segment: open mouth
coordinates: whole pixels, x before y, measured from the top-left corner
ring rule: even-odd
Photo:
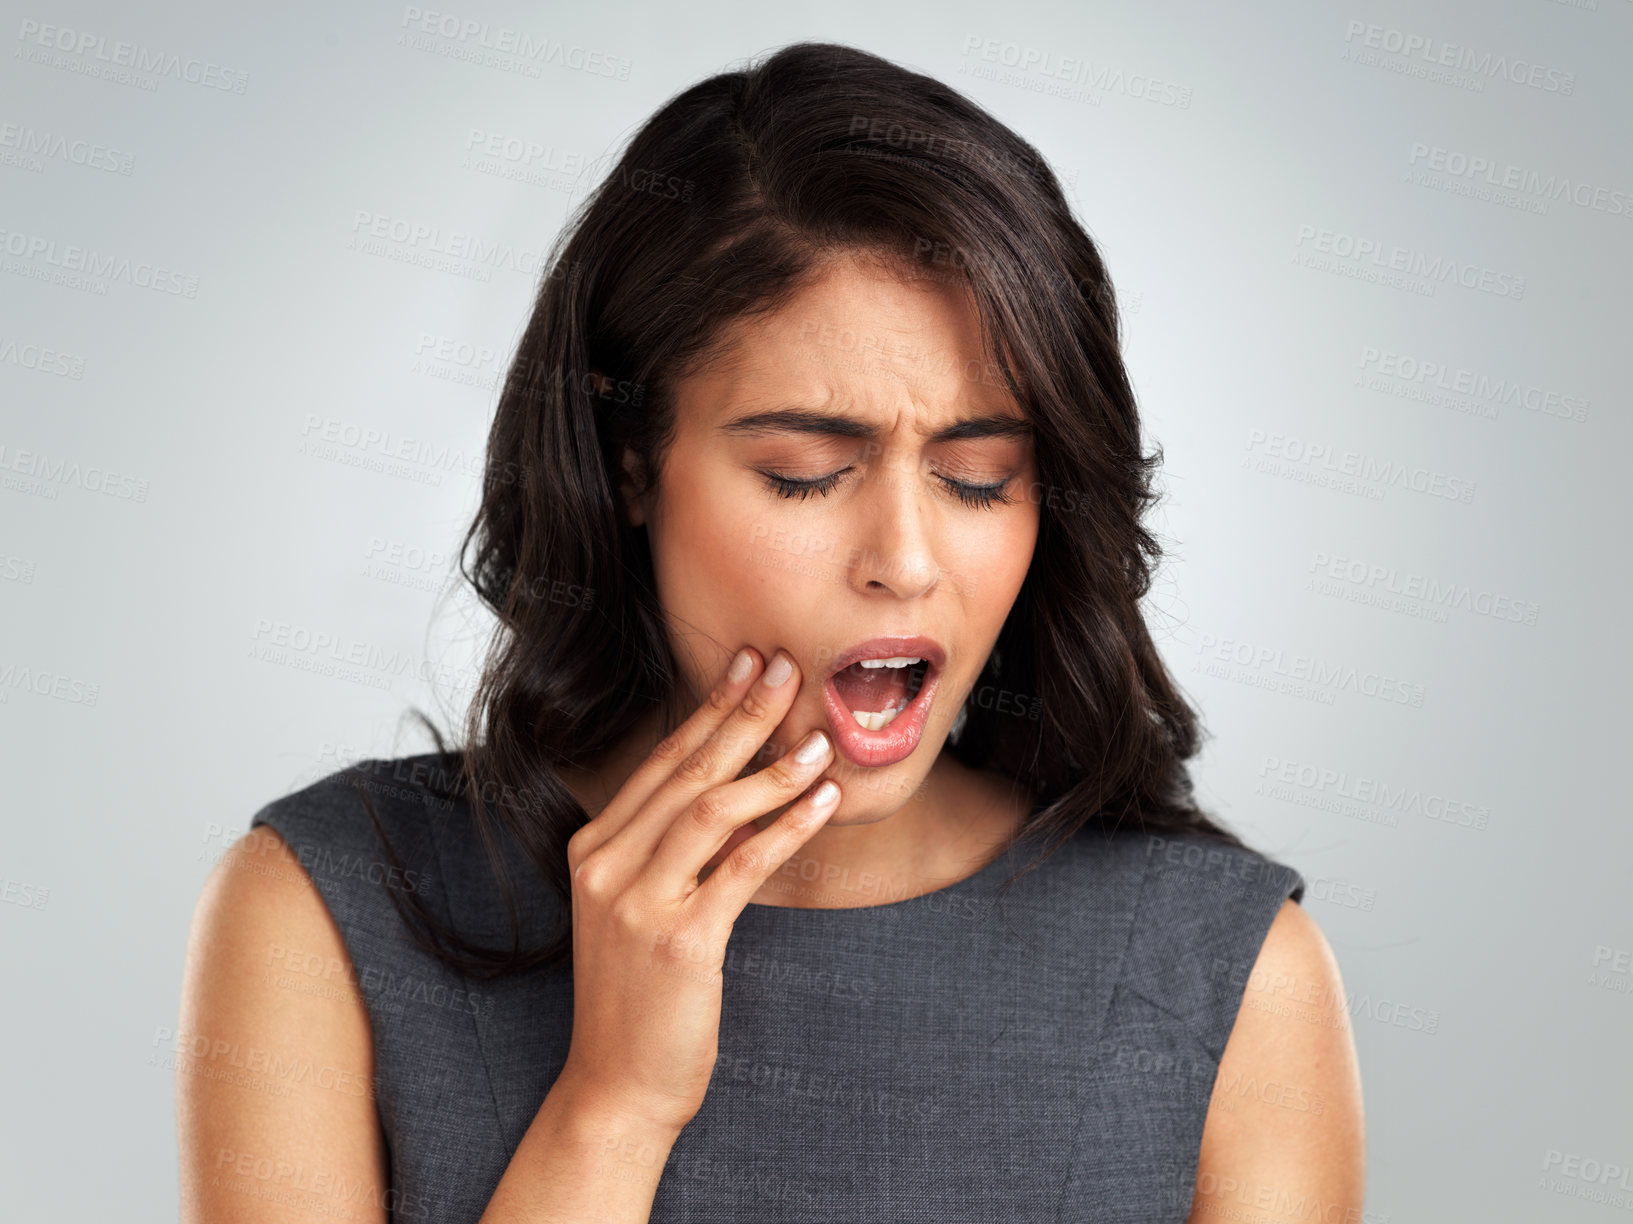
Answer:
[[[869,731],[879,731],[890,725],[912,702],[922,687],[930,666],[927,660],[912,655],[862,660],[834,673],[831,678],[833,687],[841,702],[858,725]]]

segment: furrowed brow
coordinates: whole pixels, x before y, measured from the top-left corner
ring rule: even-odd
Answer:
[[[877,440],[878,432],[875,427],[853,417],[797,407],[789,407],[752,412],[732,418],[717,427],[723,432],[736,435],[756,437],[779,433],[800,433]],[[929,440],[933,443],[989,438],[1029,439],[1034,433],[1031,422],[1021,417],[994,414],[964,418],[934,433]]]

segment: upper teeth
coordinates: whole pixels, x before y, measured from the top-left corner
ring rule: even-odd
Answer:
[[[890,657],[875,659],[863,659],[858,661],[863,668],[871,668],[888,667],[899,668],[914,665],[924,661],[923,659],[914,657]]]

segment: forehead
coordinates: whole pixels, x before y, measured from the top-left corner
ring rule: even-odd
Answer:
[[[701,425],[714,430],[746,415],[791,407],[849,416],[889,430],[901,419],[910,430],[928,435],[961,418],[1007,417],[1024,424],[1027,416],[983,351],[979,314],[962,281],[905,277],[861,260],[841,258],[776,310],[732,321],[725,334],[725,347],[718,359],[680,384],[680,404]]]

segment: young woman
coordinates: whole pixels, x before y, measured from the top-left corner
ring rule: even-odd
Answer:
[[[1360,1083],[1338,967],[1301,900],[1299,873],[1252,850],[1196,808],[1186,770],[1200,731],[1140,617],[1158,547],[1141,522],[1153,496],[1107,273],[1046,165],[1023,139],[943,84],[844,45],[800,44],[682,92],[644,126],[557,248],[496,411],[480,508],[461,567],[499,622],[461,750],[361,763],[266,805],[210,878],[195,915],[177,1043],[184,1219],[203,1222],[310,1219],[477,1221],[1185,1221],[1246,1210],[1259,1220],[1360,1220],[1363,1181]]]

